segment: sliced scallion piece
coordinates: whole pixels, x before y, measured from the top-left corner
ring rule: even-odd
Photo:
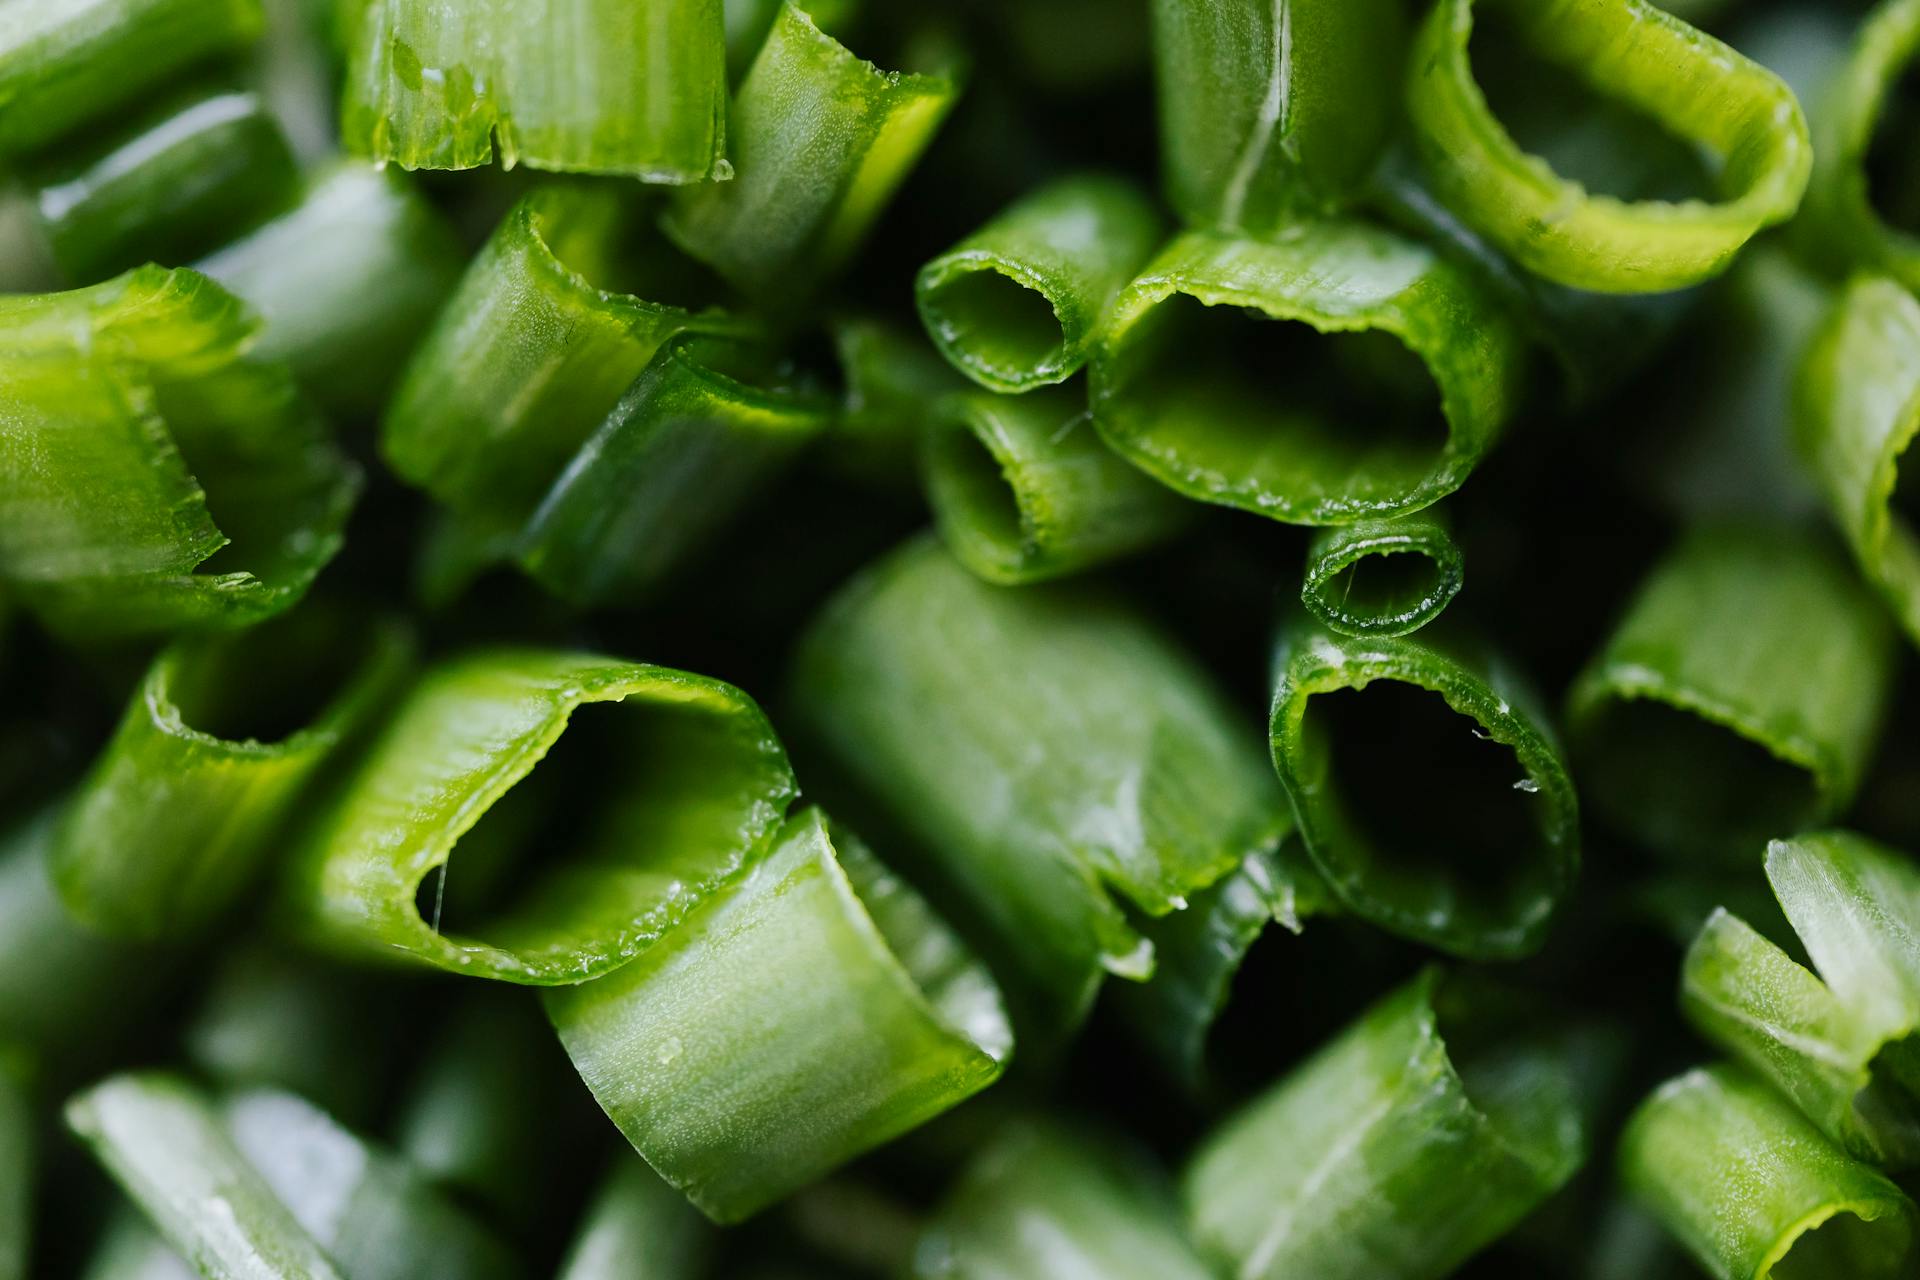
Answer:
[[[957,245],[928,262],[916,276],[915,295],[921,318],[938,349],[958,370],[989,390],[1013,394],[1067,379],[1084,364],[1095,331],[1109,303],[1149,259],[1164,235],[1162,219],[1150,200],[1126,180],[1098,173],[1062,178],[1022,198]]]
[[[1456,489],[1495,441],[1515,406],[1526,359],[1522,338],[1500,306],[1466,271],[1415,242],[1360,222],[1305,223],[1270,241],[1191,231],[1176,238],[1117,298],[1093,354],[1091,399],[1100,432],[1121,455],[1182,494],[1294,523],[1340,523],[1423,508]]]
[[[1628,200],[1592,193],[1522,148],[1494,112],[1475,76],[1469,53],[1476,22],[1476,0],[1439,0],[1417,34],[1407,73],[1408,108],[1421,153],[1441,198],[1528,270],[1562,284],[1608,292],[1656,292],[1692,285],[1719,273],[1755,233],[1792,216],[1807,185],[1813,155],[1805,119],[1793,93],[1775,74],[1644,0],[1478,0],[1479,15],[1499,25],[1547,65],[1546,75],[1569,75],[1697,146],[1718,164],[1716,200]]]
[[[1432,509],[1385,520],[1371,520],[1319,530],[1310,544],[1301,590],[1301,603],[1328,628],[1347,636],[1399,636],[1420,629],[1439,615],[1462,587],[1465,560],[1450,534],[1446,517]]]
[[[598,1101],[650,1164],[717,1222],[739,1221],[861,1153],[943,1112],[998,1078],[1013,1041],[994,981],[922,900],[856,841],[830,833],[821,811],[809,808],[790,820],[767,855],[692,911],[669,941],[598,980],[548,992],[547,1009],[569,1054]]]
[[[679,1193],[662,1180],[644,1161],[630,1154],[621,1154],[591,1202],[558,1272],[557,1280],[699,1280],[712,1244],[712,1229]]]

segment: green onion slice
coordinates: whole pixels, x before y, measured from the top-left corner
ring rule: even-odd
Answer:
[[[1162,542],[1185,527],[1194,511],[1191,505],[1116,455],[1099,437],[1082,397],[1062,387],[1014,397],[971,391],[943,401],[923,444],[927,491],[942,537],[955,556],[972,571],[989,581],[1006,584],[1037,582],[1074,573]]]
[[[1300,617],[1282,629],[1276,650],[1271,736],[1273,762],[1293,802],[1302,840],[1335,896],[1352,912],[1395,932],[1469,958],[1512,958],[1535,950],[1576,875],[1579,860],[1578,803],[1550,724],[1521,678],[1504,660],[1456,637],[1340,637]],[[1430,785],[1385,807],[1361,789],[1394,789],[1389,779],[1423,780]]]
[[[1424,626],[1440,615],[1463,585],[1464,559],[1441,512],[1431,509],[1390,519],[1366,521],[1319,530],[1310,542],[1301,590],[1302,604],[1329,629],[1348,636],[1403,636]]]
[[[422,0],[361,0],[359,22],[351,29],[348,74],[342,101],[341,135],[351,151],[410,169],[465,169],[488,164],[497,150],[502,166],[619,175],[659,183],[697,182],[727,177],[725,52],[721,0],[547,0],[531,8],[508,0],[451,5]]]
[[[0,298],[0,575],[57,632],[102,637],[198,625],[246,625],[295,603],[341,544],[341,529],[359,488],[359,471],[332,444],[320,419],[298,395],[284,366],[242,360],[256,324],[232,295],[193,271],[143,267],[86,290]]]
[[[310,940],[363,956],[413,960],[455,972],[535,985],[577,983],[617,968],[651,945],[743,866],[773,833],[796,789],[784,750],[757,705],[737,688],[699,675],[585,654],[535,650],[486,650],[446,660],[421,678],[294,857],[284,903],[291,926]],[[486,900],[544,818],[564,817],[572,828],[530,889],[503,903]],[[462,875],[448,864],[456,843],[470,844],[475,855]],[[612,775],[603,795],[590,795],[580,776],[598,771]]]
[[[994,982],[922,900],[857,842],[829,830],[821,811],[810,808],[791,818],[767,855],[689,914],[672,940],[597,981],[547,993],[547,1010],[569,1054],[600,1104],[652,1166],[715,1221],[738,1221],[870,1149],[946,1110],[997,1079],[1013,1040]]]
[[[640,1159],[625,1154],[619,1158],[590,1203],[558,1273],[557,1280],[700,1280],[712,1242],[712,1230],[681,1196]]]
[[[1500,306],[1463,268],[1394,233],[1349,220],[1301,224],[1264,242],[1205,231],[1181,234],[1121,293],[1097,342],[1092,361],[1092,404],[1102,436],[1124,457],[1182,494],[1291,522],[1329,524],[1419,509],[1457,489],[1498,436],[1516,404],[1525,365],[1524,340]]]
[[[1890,692],[1893,655],[1892,631],[1877,604],[1834,555],[1793,527],[1709,525],[1687,534],[1648,577],[1613,634],[1576,682],[1569,696],[1568,727],[1593,804],[1611,823],[1658,851],[1691,857],[1716,856],[1751,861],[1766,839],[1823,821],[1847,807],[1868,762]]]
[[[1475,78],[1468,47],[1475,28],[1475,0],[1439,0],[1417,34],[1407,73],[1408,107],[1420,151],[1441,199],[1527,269],[1557,283],[1606,292],[1641,293],[1681,288],[1717,275],[1756,232],[1793,216],[1808,182],[1813,157],[1805,119],[1793,93],[1775,74],[1644,0],[1480,0],[1480,5],[1548,66],[1547,75],[1567,75],[1648,118],[1718,162],[1717,200],[1625,200],[1592,192],[1523,150],[1493,111]]]
[[[661,225],[670,238],[744,292],[759,297],[798,298],[850,257],[930,141],[958,95],[958,84],[946,75],[887,72],[857,57],[817,26],[804,10],[786,2],[731,105],[733,181],[676,191]]]
[[[1537,1009],[1447,980],[1431,969],[1366,1011],[1337,1038],[1208,1136],[1187,1169],[1183,1189],[1193,1236],[1216,1266],[1242,1280],[1438,1280],[1509,1229],[1568,1180],[1585,1160],[1586,1134],[1577,1088],[1577,1056],[1563,1039],[1537,1033]]]
[[[1629,1190],[1685,1245],[1706,1272],[1720,1280],[1761,1280],[1844,1276],[1851,1280],[1888,1280],[1910,1274],[1917,1211],[1911,1199],[1879,1171],[1848,1156],[1805,1120],[1787,1100],[1739,1068],[1724,1064],[1696,1069],[1666,1082],[1635,1111],[1622,1137],[1619,1160]]]
[[[927,263],[916,276],[915,297],[921,318],[938,349],[959,371],[990,391],[1015,393],[1066,380],[1084,364],[1095,331],[1110,302],[1150,258],[1165,234],[1161,218],[1151,201],[1128,181],[1108,175],[1084,174],[1060,179],[1022,198],[957,245]]]

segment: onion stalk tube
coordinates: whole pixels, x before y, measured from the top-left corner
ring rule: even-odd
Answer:
[[[700,1280],[712,1242],[712,1229],[686,1200],[638,1157],[621,1155],[590,1203],[558,1273],[557,1280]]]
[[[1910,1274],[1917,1217],[1914,1204],[1900,1188],[1871,1166],[1853,1159],[1814,1128],[1785,1099],[1742,1070],[1725,1064],[1690,1071],[1659,1087],[1631,1117],[1621,1141],[1620,1166],[1628,1189],[1684,1244],[1704,1271],[1718,1280],[1785,1280],[1792,1276],[1845,1276],[1852,1280],[1890,1280]]]
[[[1579,865],[1578,807],[1571,779],[1549,724],[1521,677],[1496,655],[1450,637],[1339,637],[1301,617],[1283,628],[1276,649],[1271,739],[1274,764],[1294,806],[1302,841],[1335,897],[1356,916],[1456,955],[1477,959],[1512,958],[1538,949],[1556,909],[1570,890]],[[1395,776],[1428,784],[1394,806],[1418,817],[1401,823],[1359,791]]]
[[[1165,234],[1161,217],[1151,202],[1129,182],[1109,175],[1087,174],[1060,179],[1022,198],[954,247],[928,262],[916,277],[915,298],[923,323],[939,351],[962,373],[990,391],[1015,393],[1066,380],[1085,363],[1094,333],[1113,298],[1150,258]]]
[[[929,539],[922,537],[873,565],[829,603],[801,640],[793,682],[797,715],[834,764],[907,835],[927,875],[968,918],[1012,990],[1033,1009],[1033,1024],[1057,1034],[1084,1014],[1105,971],[1140,980],[1152,970],[1152,949],[1114,899],[1115,893],[1148,916],[1163,916],[1240,866],[1249,854],[1276,846],[1288,825],[1284,799],[1226,703],[1195,663],[1119,600],[1065,586],[1002,588],[978,580]]]
[[[604,978],[547,993],[547,1010],[569,1054],[600,1104],[649,1163],[715,1221],[739,1221],[859,1154],[937,1115],[996,1080],[1012,1047],[1011,1031],[994,982],[920,897],[845,834],[831,835],[821,811],[809,808],[790,819],[768,854],[690,913],[672,938]]]
[[[577,983],[620,967],[652,944],[742,868],[775,831],[796,789],[784,751],[757,705],[734,686],[688,673],[585,654],[537,650],[484,650],[449,659],[431,669],[413,689],[294,855],[282,900],[289,926],[308,940],[363,957],[415,961],[454,972],[535,985]],[[489,907],[489,890],[535,835],[532,822],[564,819],[571,828],[530,889]],[[546,797],[552,809],[528,808],[544,799],[530,783],[583,791]],[[471,846],[474,855],[456,875],[448,862],[457,844]],[[605,773],[598,796],[583,775]]]
[[[1492,992],[1458,985],[1430,969],[1362,1014],[1345,1032],[1208,1136],[1186,1170],[1183,1191],[1190,1227],[1203,1252],[1223,1272],[1248,1280],[1438,1280],[1508,1230],[1568,1180],[1585,1160],[1586,1139],[1574,1053],[1564,1039],[1538,1034],[1536,1010]]]
[[[1793,93],[1775,74],[1644,0],[1479,0],[1479,12],[1509,30],[1556,75],[1569,75],[1644,115],[1718,162],[1714,200],[1625,200],[1593,193],[1522,149],[1496,115],[1475,78],[1468,52],[1476,21],[1476,0],[1440,0],[1420,27],[1408,65],[1407,103],[1421,153],[1441,199],[1527,269],[1557,283],[1605,292],[1652,293],[1696,284],[1719,273],[1756,232],[1792,217],[1807,186],[1813,155],[1805,119]]]
[[[856,248],[926,147],[958,95],[958,85],[946,75],[887,72],[858,58],[817,26],[806,11],[786,2],[731,105],[733,180],[675,192],[661,227],[676,243],[748,295],[798,297],[837,269]]]
[[[1702,527],[1684,537],[1645,581],[1613,634],[1575,683],[1569,697],[1568,725],[1586,788],[1597,810],[1617,827],[1665,854],[1752,860],[1766,839],[1818,823],[1843,810],[1860,783],[1890,696],[1894,639],[1883,613],[1837,557],[1789,527],[1724,525]]]
[[[1525,366],[1525,343],[1500,305],[1465,270],[1415,242],[1357,221],[1301,224],[1282,237],[1261,241],[1204,231],[1181,234],[1120,294],[1092,355],[1091,398],[1097,425],[1114,450],[1181,494],[1290,522],[1328,525],[1419,509],[1456,490],[1497,438],[1517,404]]]
[[[1463,585],[1464,559],[1441,512],[1431,509],[1385,520],[1372,520],[1318,530],[1310,544],[1301,589],[1301,604],[1328,628],[1347,636],[1401,636],[1417,630],[1437,618]]]
[[[941,402],[923,444],[927,492],[944,542],[967,568],[989,581],[1005,584],[1031,583],[1072,574],[1150,547],[1182,531],[1194,511],[1191,505],[1116,455],[1099,437],[1082,398],[1067,389],[1047,389],[1017,398],[970,391]]]
[[[264,860],[308,781],[337,747],[388,703],[402,685],[411,664],[411,640],[400,627],[301,612],[254,629],[184,640],[159,656],[136,691],[116,732],[66,810],[50,869],[64,904],[77,918],[103,934],[145,940],[193,935],[215,920],[258,878]]]
[[[722,0],[544,0],[532,6],[505,0],[447,6],[425,0],[364,0],[351,35],[340,131],[348,148],[381,164],[395,162],[407,169],[465,169],[488,164],[497,150],[502,166],[617,175],[663,184],[725,178],[726,77]]]

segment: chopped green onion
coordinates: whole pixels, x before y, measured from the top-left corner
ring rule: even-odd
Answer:
[[[1357,916],[1451,953],[1472,958],[1512,958],[1537,949],[1579,866],[1577,799],[1553,731],[1518,673],[1496,655],[1446,637],[1340,637],[1300,618],[1282,629],[1276,649],[1271,733],[1273,762],[1293,802],[1303,842],[1336,897]],[[1390,807],[1363,793],[1362,786],[1404,792]],[[1429,780],[1431,788],[1409,797],[1401,780]],[[1406,821],[1382,809],[1409,809]]]
[[[1546,64],[1546,76],[1569,76],[1647,117],[1718,162],[1718,200],[1627,200],[1595,194],[1522,149],[1492,109],[1475,78],[1468,51],[1475,26],[1475,0],[1440,0],[1421,27],[1408,65],[1407,104],[1423,159],[1443,201],[1527,269],[1557,283],[1607,292],[1644,293],[1684,287],[1717,275],[1757,231],[1793,216],[1806,187],[1813,157],[1806,122],[1792,91],[1773,73],[1644,0],[1481,0],[1479,4]]]
[[[644,950],[738,871],[772,834],[796,789],[783,749],[756,704],[736,688],[705,677],[585,654],[493,649],[446,660],[429,671],[407,697],[294,857],[284,904],[291,924],[310,940],[370,958],[409,959],[457,972],[529,984],[577,983],[617,968]],[[546,800],[577,825],[568,847],[547,852],[533,888],[489,911],[485,891],[532,836],[508,799],[521,787],[527,804]],[[601,795],[540,795],[527,781],[564,787],[586,761],[618,763],[618,782]],[[490,809],[504,810],[472,840],[476,857],[460,875],[449,875],[449,855]],[[576,715],[589,722],[588,730],[563,739]],[[446,933],[440,928],[450,891],[456,908]],[[471,933],[460,923],[469,908],[479,921]]]
[[[408,169],[466,169],[490,163],[497,147],[502,166],[621,175],[649,182],[682,183],[727,177],[725,48],[720,0],[547,0],[531,9],[508,0],[452,5],[423,0],[363,0],[351,40],[341,131],[347,147],[380,163],[395,162]]]
[[[1085,362],[1094,333],[1112,299],[1146,263],[1163,238],[1163,223],[1152,203],[1127,180],[1090,173],[1058,180],[1016,202],[960,243],[927,263],[916,278],[915,295],[921,318],[939,350],[962,373],[993,392],[1022,392],[1069,378]]]
[[[711,1229],[686,1201],[643,1161],[631,1155],[621,1155],[596,1194],[558,1272],[557,1280],[699,1280],[711,1245]]]
[[[146,939],[192,935],[217,918],[253,883],[304,786],[337,746],[387,704],[409,673],[411,642],[396,625],[366,627],[362,620],[294,615],[257,629],[184,640],[159,656],[136,691],[116,732],[66,812],[50,869],[62,900],[77,919],[107,935]]]
[[[1628,1188],[1688,1249],[1703,1269],[1719,1280],[1759,1280],[1845,1276],[1850,1280],[1890,1280],[1910,1274],[1916,1214],[1912,1200],[1880,1172],[1847,1156],[1768,1087],[1736,1067],[1722,1065],[1692,1070],[1660,1086],[1633,1115],[1621,1140],[1620,1163]]]
[[[943,1112],[998,1078],[1013,1040],[994,982],[923,902],[858,843],[829,833],[821,811],[812,808],[791,819],[767,855],[689,914],[672,940],[598,980],[547,993],[547,1012],[595,1098],[652,1166],[717,1222],[739,1221],[859,1154]]]
[[[35,1169],[32,1113],[23,1087],[10,1074],[4,1063],[0,1063],[0,1280],[25,1280],[28,1275],[30,1212]]]
[[[1751,862],[1767,837],[1804,828],[1845,810],[1865,771],[1890,692],[1893,652],[1891,629],[1873,599],[1824,547],[1792,528],[1728,525],[1704,527],[1684,537],[1645,581],[1616,630],[1579,678],[1569,696],[1569,728],[1593,804],[1611,823],[1658,851],[1693,857],[1715,855]]]
[[[954,555],[979,576],[1003,584],[1029,583],[1070,574],[1141,550],[1181,531],[1193,513],[1191,505],[1114,454],[1098,436],[1083,398],[1067,389],[1048,389],[1016,398],[974,391],[945,400],[926,436],[924,464],[928,494],[943,538]]]
[[[824,460],[840,474],[873,487],[899,490],[914,482],[923,426],[930,410],[948,394],[966,385],[919,335],[870,316],[840,316],[829,321],[843,384],[843,402],[829,426]]]
[[[1568,1180],[1585,1160],[1586,1135],[1578,1098],[1575,1055],[1561,1042],[1538,1033],[1536,1010],[1455,986],[1430,969],[1362,1014],[1346,1031],[1210,1135],[1188,1166],[1183,1187],[1193,1236],[1216,1266],[1242,1280],[1438,1280],[1512,1227]]]
[[[1119,296],[1097,343],[1092,362],[1092,403],[1100,432],[1121,455],[1186,496],[1300,523],[1339,523],[1422,508],[1458,488],[1501,431],[1515,405],[1526,358],[1521,336],[1493,298],[1462,269],[1415,242],[1359,222],[1306,223],[1269,242],[1195,231],[1178,236]]]
[[[1399,76],[1407,48],[1404,6],[1383,0],[1153,0],[1153,35],[1162,155],[1170,201],[1189,223],[1258,233],[1275,230],[1297,214],[1329,212],[1348,199],[1368,175],[1396,123],[1396,96],[1385,88]]]
[[[1389,519],[1371,520],[1319,530],[1310,544],[1301,590],[1302,604],[1327,627],[1346,636],[1401,636],[1420,629],[1439,615],[1463,586],[1464,560],[1442,512],[1430,510]]]
[[[857,247],[931,139],[958,95],[958,86],[949,76],[887,72],[857,57],[817,27],[807,13],[788,1],[731,104],[733,181],[676,191],[661,226],[677,244],[747,294],[797,299],[838,268]]]

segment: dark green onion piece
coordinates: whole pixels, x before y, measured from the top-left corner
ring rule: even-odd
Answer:
[[[1346,636],[1401,636],[1420,629],[1439,615],[1463,586],[1464,559],[1441,512],[1430,510],[1384,520],[1372,520],[1320,530],[1310,543],[1301,590],[1302,604],[1327,627]]]
[[[518,538],[518,561],[539,582],[569,600],[591,604],[644,596],[685,563],[736,512],[754,499],[829,419],[834,405],[806,377],[756,345],[686,334],[664,345],[558,479]]]
[[[871,1148],[934,1117],[997,1079],[1013,1041],[994,981],[922,900],[857,842],[830,834],[821,811],[811,808],[791,819],[767,855],[689,914],[674,936],[606,977],[546,994],[548,1012],[573,1061],[601,1105],[650,1164],[717,1222],[739,1221]]]
[[[1766,872],[1781,906],[1810,957],[1819,978],[1738,917],[1722,909],[1711,916],[1688,952],[1682,982],[1683,1007],[1697,1027],[1799,1106],[1802,1112],[1854,1158],[1903,1169],[1920,1164],[1920,1090],[1911,1035],[1920,1030],[1920,944],[1910,926],[1920,915],[1920,870],[1907,858],[1860,836],[1833,831],[1774,842],[1767,848]]]
[[[1085,1135],[1039,1122],[1015,1121],[972,1161],[922,1234],[913,1263],[915,1280],[1059,1280],[1063,1277],[1100,1277],[1104,1280],[1209,1280],[1212,1274],[1189,1245],[1165,1179],[1141,1155]]]
[[[1193,506],[1116,455],[1098,436],[1082,396],[1063,387],[1015,397],[969,391],[942,402],[923,443],[927,491],[942,536],[952,553],[974,573],[999,584],[1031,583],[1071,574],[1160,543],[1183,529],[1193,512]]]
[[[256,326],[237,299],[195,272],[143,267],[86,290],[0,299],[0,574],[50,626],[66,635],[103,637],[196,625],[245,625],[296,602],[336,550],[359,484],[358,470],[335,449],[317,415],[298,395],[285,368],[241,359]]]
[[[90,146],[63,148],[56,161],[27,170],[39,225],[62,272],[75,283],[89,283],[149,261],[173,264],[184,263],[277,211],[293,199],[298,183],[293,157],[278,126],[254,92],[216,89],[167,100]]]
[[[1561,1041],[1529,1034],[1529,1009],[1485,1011],[1475,989],[1457,987],[1431,969],[1363,1013],[1345,1032],[1212,1133],[1184,1174],[1185,1201],[1193,1235],[1217,1268],[1242,1280],[1438,1280],[1508,1230],[1569,1179],[1584,1161],[1586,1140],[1577,1087],[1575,1054]]]
[[[407,169],[465,169],[488,164],[497,149],[502,166],[621,175],[650,182],[683,183],[726,177],[726,78],[721,0],[548,0],[530,7],[508,0],[449,5],[425,0],[361,0],[359,22],[351,30],[341,130],[347,148],[383,164],[392,160]]]
[[[1621,1141],[1619,1163],[1629,1191],[1683,1243],[1703,1269],[1718,1280],[1781,1280],[1845,1277],[1849,1280],[1893,1280],[1910,1274],[1916,1214],[1913,1202],[1879,1171],[1846,1155],[1768,1086],[1737,1068],[1726,1064],[1694,1070],[1665,1083],[1632,1115]]]
[[[223,914],[256,879],[309,779],[339,745],[389,703],[408,672],[411,644],[402,630],[343,616],[328,618],[300,614],[255,629],[184,640],[161,654],[135,691],[113,740],[105,747],[65,814],[50,870],[63,902],[75,917],[103,934],[146,940],[192,935]]]
[[[1082,1016],[1105,971],[1140,980],[1151,972],[1153,952],[1111,896],[1116,892],[1147,915],[1164,915],[1237,868],[1250,853],[1276,846],[1288,824],[1284,800],[1229,705],[1190,658],[1117,599],[1061,586],[1004,588],[977,580],[930,539],[918,539],[870,568],[828,605],[801,641],[795,676],[796,712],[838,765],[926,852],[929,876],[992,944],[989,959],[1018,980],[1014,996],[1040,1001],[1039,1024],[1055,1034]]]
[[[358,162],[342,161],[315,175],[295,208],[202,260],[196,266],[249,303],[266,322],[254,353],[262,357],[286,360],[308,393],[324,405],[347,415],[370,415],[383,406],[405,360],[453,289],[465,262],[452,228],[400,174],[377,172]]]
[[[28,1275],[30,1213],[35,1172],[33,1118],[23,1085],[0,1063],[0,1280],[24,1280]]]
[[[1421,153],[1440,198],[1529,271],[1562,284],[1607,292],[1642,293],[1680,288],[1716,276],[1757,231],[1792,217],[1806,188],[1813,155],[1805,120],[1792,91],[1776,75],[1644,0],[1479,0],[1556,74],[1572,76],[1696,146],[1719,165],[1717,201],[1624,200],[1592,193],[1521,149],[1488,104],[1470,64],[1469,45],[1475,22],[1475,0],[1439,0],[1422,26],[1407,65],[1407,104]]]
[[[1258,233],[1273,230],[1301,213],[1327,213],[1346,201],[1369,173],[1397,120],[1395,95],[1386,88],[1399,76],[1407,48],[1404,6],[1384,0],[1153,0],[1154,46],[1163,168],[1170,201],[1189,223]]]
[[[1060,179],[1022,198],[960,243],[926,264],[918,274],[914,292],[921,319],[939,350],[959,371],[989,390],[1012,393],[1066,380],[1085,363],[1094,332],[1112,299],[1149,259],[1165,234],[1161,217],[1151,202],[1126,179],[1090,173]]]
[[[1092,362],[1092,405],[1100,432],[1121,455],[1182,494],[1292,522],[1341,523],[1422,508],[1457,488],[1496,439],[1515,406],[1525,362],[1524,341],[1498,304],[1466,271],[1411,240],[1356,221],[1303,223],[1270,242],[1195,231],[1180,235],[1121,293],[1098,340]]]
[[[652,944],[739,870],[772,834],[796,789],[783,749],[754,701],[730,685],[688,673],[585,654],[532,650],[489,650],[450,659],[431,669],[406,698],[294,857],[283,903],[291,925],[309,940],[368,958],[409,959],[455,972],[537,985],[580,982],[620,966]],[[467,872],[448,864],[456,843],[528,777],[585,788],[579,774],[607,774],[600,796],[562,797],[554,807],[517,813],[514,804],[482,833],[491,845],[538,840],[515,822],[568,820],[574,831],[559,849],[542,849],[539,879],[495,911],[481,911],[476,933],[437,929],[451,875],[459,903],[464,874],[480,882],[496,871],[487,857],[515,852],[480,846]],[[597,733],[549,775],[535,772],[584,707]]]
[[[1876,586],[1911,639],[1920,642],[1920,502],[1908,496],[1917,490],[1920,456],[1901,474],[1920,426],[1920,304],[1901,286],[1888,279],[1865,277],[1853,281],[1834,305],[1806,351],[1796,388],[1795,437],[1815,476],[1828,507],[1865,576]]]
[[[1271,737],[1273,762],[1293,802],[1303,842],[1336,897],[1355,914],[1403,935],[1468,958],[1512,958],[1539,947],[1554,912],[1572,886],[1579,860],[1577,801],[1560,749],[1525,682],[1505,661],[1470,644],[1425,637],[1341,637],[1300,618],[1282,629],[1276,652]],[[1389,806],[1380,794],[1401,792]]]
[[[595,1195],[561,1265],[556,1280],[696,1280],[705,1274],[704,1262],[711,1249],[712,1229],[679,1193],[636,1156],[622,1155]]]
[[[886,72],[858,58],[817,27],[805,11],[786,2],[730,107],[732,181],[676,191],[661,226],[681,247],[749,295],[797,299],[839,267],[854,251],[937,130],[959,91],[948,76]]]
[[[247,44],[259,35],[264,22],[260,0],[62,0],[50,3],[15,0],[0,31],[0,103],[0,156],[17,156],[54,141],[74,127],[108,116],[188,65]]]
[[[1818,823],[1846,809],[1870,758],[1890,692],[1894,639],[1883,612],[1838,559],[1797,527],[1707,526],[1684,537],[1645,581],[1614,633],[1576,682],[1569,697],[1568,726],[1592,803],[1611,823],[1658,851],[1690,857],[1717,856],[1751,862],[1766,839]]]

